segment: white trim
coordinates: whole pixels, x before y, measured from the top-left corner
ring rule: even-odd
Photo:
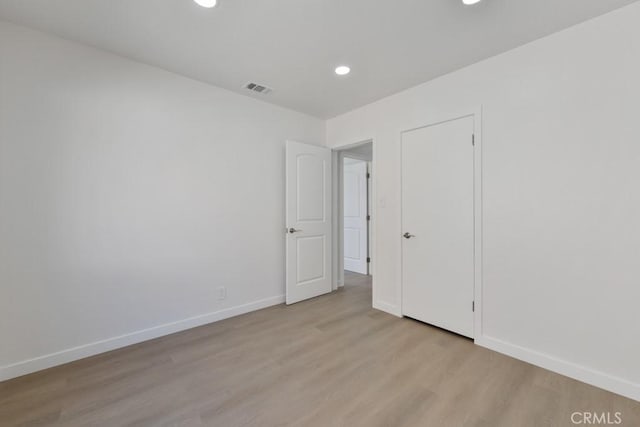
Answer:
[[[480,336],[475,339],[475,343],[481,346],[557,373],[632,399],[640,402],[640,384],[635,383],[595,370],[546,354],[494,338],[486,336]]]
[[[377,309],[378,310],[386,312],[400,318],[402,317],[402,314],[400,308],[396,305],[392,304],[379,300],[374,300],[373,303],[373,308]]]
[[[284,303],[285,295],[279,295],[245,304],[165,324],[87,344],[0,367],[0,381],[3,381],[84,358],[142,342],[229,318],[275,305]]]
[[[338,170],[337,179],[337,194],[336,205],[337,219],[335,217],[337,242],[337,252],[338,262],[336,267],[339,281],[341,287],[345,285],[344,264],[344,154],[340,151],[334,151],[337,155],[337,166]]]
[[[474,337],[481,337],[483,333],[483,221],[483,157],[482,114],[482,106],[478,106],[475,110],[474,115],[474,222],[474,329]]]
[[[339,152],[332,150],[332,217],[333,221],[332,238],[333,236],[332,257],[333,264],[332,271],[332,286],[333,292],[344,285],[344,275],[342,269],[343,260],[341,259],[340,236],[339,232],[340,222],[340,203],[341,191],[340,187],[341,181],[340,176],[342,172],[342,167]]]
[[[373,160],[367,156],[353,153],[349,152],[341,152],[339,153],[343,158],[350,158],[348,159],[358,160],[366,162],[370,162]]]
[[[426,124],[411,127],[400,131],[399,142],[400,152],[398,158],[398,170],[400,186],[400,194],[402,194],[402,137],[404,133],[467,117],[474,117],[474,136],[475,140],[474,153],[474,300],[475,304],[473,334],[474,338],[481,337],[483,329],[482,302],[483,276],[482,272],[483,260],[482,255],[483,251],[482,218],[483,209],[482,204],[482,192],[483,188],[482,179],[482,163],[483,159],[482,140],[482,105],[432,117]],[[402,261],[398,272],[398,283],[401,285],[396,288],[396,295],[399,302],[398,312],[402,315]],[[398,239],[402,239],[403,230],[402,219],[402,196],[398,207],[399,221]],[[402,243],[400,249],[400,256],[402,260]]]

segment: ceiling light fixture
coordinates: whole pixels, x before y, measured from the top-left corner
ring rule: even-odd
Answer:
[[[338,75],[346,75],[350,73],[350,67],[342,65],[343,66],[339,66],[335,69],[335,73]]]
[[[480,2],[482,0],[462,0],[462,2],[466,5],[473,5]]]
[[[217,4],[217,0],[194,0],[194,2],[203,7],[208,8],[212,8],[216,6]]]

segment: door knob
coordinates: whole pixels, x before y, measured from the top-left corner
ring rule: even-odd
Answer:
[[[413,237],[415,237],[415,236],[407,232],[406,231],[403,235],[404,238],[409,239]]]
[[[288,231],[288,233],[292,234],[297,232],[301,232],[303,230],[299,230],[294,228],[289,228]]]

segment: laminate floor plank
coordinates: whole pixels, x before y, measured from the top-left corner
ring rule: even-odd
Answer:
[[[570,417],[574,411],[622,412],[623,426],[640,426],[640,403],[622,397],[474,345],[470,340],[410,319],[402,319],[371,309],[371,284],[370,277],[347,272],[344,289],[290,306],[280,305],[138,344],[0,383],[0,427],[29,426],[184,426],[260,426],[298,426],[303,427],[360,426],[508,427],[521,426],[573,426]]]

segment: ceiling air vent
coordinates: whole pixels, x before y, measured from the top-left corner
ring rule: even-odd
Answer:
[[[244,88],[256,93],[265,94],[272,92],[272,89],[264,85],[259,84],[251,82],[248,82],[244,87]]]

